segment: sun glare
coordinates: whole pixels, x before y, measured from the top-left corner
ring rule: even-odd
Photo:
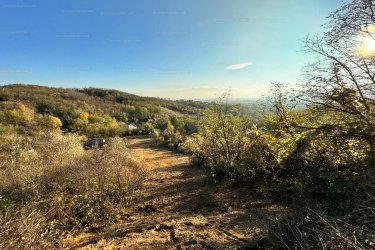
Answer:
[[[375,25],[370,25],[365,29],[361,31],[359,35],[358,54],[363,57],[375,57]]]

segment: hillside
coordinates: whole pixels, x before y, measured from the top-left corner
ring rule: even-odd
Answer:
[[[99,113],[108,115],[117,119],[117,121],[135,121],[147,117],[153,118],[166,116],[173,114],[179,116],[196,115],[207,105],[201,102],[187,101],[176,101],[147,97],[142,97],[115,90],[99,89],[94,88],[78,89],[70,89],[56,88],[33,85],[14,84],[0,87],[0,101],[19,101],[36,110],[37,113],[53,115],[59,117],[62,121],[64,126],[69,125],[77,112]]]

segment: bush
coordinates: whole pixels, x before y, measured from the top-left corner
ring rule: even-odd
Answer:
[[[154,130],[151,134],[155,140],[158,145],[166,147],[172,150],[182,150],[181,146],[186,137],[184,136],[185,132],[183,128],[183,127],[178,128],[173,125],[171,121],[167,120],[169,121],[164,121],[166,122],[165,127],[164,125],[160,126],[165,129],[162,131],[158,130]]]
[[[375,208],[373,201],[372,204],[366,203],[371,206],[364,208],[368,213],[359,220],[355,214],[350,214],[341,218],[337,218],[328,216],[317,207],[311,208],[301,207],[288,215],[286,218],[276,222],[272,222],[269,230],[269,234],[266,240],[269,249],[275,249],[308,249],[372,249],[375,244],[375,239],[373,233],[375,229],[372,223],[367,223],[373,219]],[[362,206],[356,206],[357,209]]]
[[[3,139],[0,143],[0,197],[0,246],[3,250],[9,247],[20,248],[50,248],[61,233],[66,232],[98,230],[111,220],[118,205],[127,205],[131,200],[131,194],[142,182],[146,173],[139,163],[133,159],[123,139],[117,138],[112,139],[107,147],[88,151],[84,150],[78,135],[55,132],[35,134],[31,136],[21,135],[16,133],[3,135]],[[28,243],[22,239],[29,239]]]
[[[267,177],[267,173],[271,170],[274,165],[275,161],[273,153],[267,144],[262,132],[245,117],[228,113],[224,111],[224,107],[220,106],[215,106],[205,111],[199,121],[199,132],[185,143],[185,148],[193,153],[196,160],[200,162],[209,169],[213,178],[217,181],[228,180],[231,182],[236,181],[263,180]]]

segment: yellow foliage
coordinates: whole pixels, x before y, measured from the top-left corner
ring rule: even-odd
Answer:
[[[48,115],[44,117],[45,123],[48,127],[54,128],[58,128],[62,126],[62,123],[60,119],[56,117],[51,115]]]
[[[80,112],[79,119],[85,120],[88,120],[89,118],[89,113],[87,112],[82,112],[81,114]]]
[[[19,102],[18,107],[21,111],[25,111],[28,110],[28,107],[25,105],[21,103],[20,104]]]
[[[6,111],[6,115],[7,115],[9,119],[15,122],[28,122],[32,121],[34,117],[34,113],[33,110],[30,109],[23,105],[19,107],[21,108],[19,109],[13,109]]]
[[[167,126],[167,128],[166,128],[164,133],[170,135],[172,135],[173,134],[175,129],[174,128],[174,127],[170,121],[168,121]]]

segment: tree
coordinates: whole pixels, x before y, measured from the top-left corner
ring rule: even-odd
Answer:
[[[329,30],[322,37],[307,37],[306,42],[306,50],[316,56],[317,61],[309,66],[306,72],[306,80],[303,86],[303,92],[298,98],[316,107],[316,111],[331,116],[330,120],[314,129],[318,130],[333,131],[342,138],[357,138],[366,141],[375,153],[375,55],[371,45],[375,44],[375,18],[374,14],[375,4],[370,0],[352,0],[330,15],[330,21],[327,26]]]
[[[88,123],[89,125],[89,120],[90,116],[88,112],[81,112],[78,116],[78,117],[74,119],[70,127],[72,131],[76,132],[81,133],[86,130]]]
[[[184,127],[185,123],[183,119],[176,116],[172,116],[174,117],[171,117],[171,121],[172,125],[177,129],[175,130],[182,130]]]

